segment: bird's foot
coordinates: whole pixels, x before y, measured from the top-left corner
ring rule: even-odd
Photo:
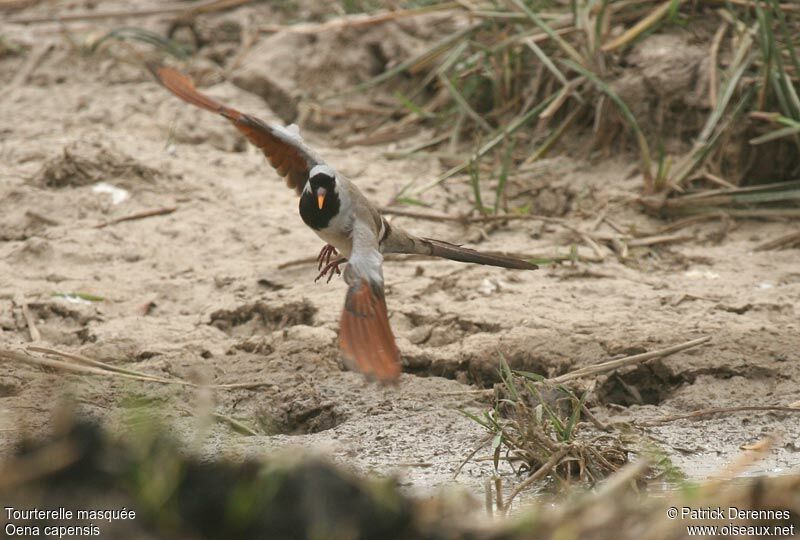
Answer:
[[[335,274],[337,275],[341,275],[341,271],[338,266],[347,262],[347,258],[339,257],[333,261],[329,262],[322,268],[322,263],[320,263],[321,270],[317,277],[313,280],[316,282],[326,275],[328,276],[326,282],[329,283]]]
[[[317,260],[319,264],[318,266],[318,270],[321,270],[324,265],[330,264],[330,260],[333,255],[338,255],[338,252],[334,246],[330,244],[326,244],[320,251]]]

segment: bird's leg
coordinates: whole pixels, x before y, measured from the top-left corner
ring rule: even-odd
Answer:
[[[327,274],[328,276],[326,283],[329,283],[335,274],[340,275],[341,271],[338,266],[347,262],[347,259],[343,257],[339,257],[332,261],[327,263],[321,270],[319,274],[314,281],[316,282]],[[328,259],[331,257],[328,255]]]
[[[330,264],[330,260],[332,255],[338,255],[338,252],[334,246],[330,244],[326,244],[321,250],[318,256],[317,260],[319,263],[318,270],[322,270],[323,264],[327,265]]]
[[[319,275],[315,278],[315,282],[316,282],[327,274],[328,277],[326,282],[329,283],[335,274],[337,275],[341,275],[341,271],[338,266],[348,261],[343,257],[338,257],[331,262],[331,257],[339,254],[335,247],[330,244],[326,244],[321,250],[317,259],[319,263],[318,268],[320,271]]]

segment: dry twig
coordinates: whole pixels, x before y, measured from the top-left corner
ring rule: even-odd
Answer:
[[[636,424],[644,426],[654,426],[685,419],[697,419],[720,414],[726,414],[736,412],[779,412],[800,413],[800,407],[784,406],[738,406],[734,407],[718,407],[702,409],[683,414],[668,415],[660,418],[640,421],[636,421]]]
[[[498,222],[507,221],[539,221],[551,223],[563,224],[567,222],[564,219],[530,214],[510,214],[479,216],[454,215],[439,213],[419,212],[389,207],[380,208],[381,214],[390,215],[441,222],[453,222],[465,224]]]
[[[112,377],[118,377],[149,382],[153,382],[175,384],[189,386],[195,386],[193,383],[181,380],[166,379],[155,376],[149,376],[135,375],[128,373],[124,373],[103,368],[89,366],[34,356],[22,351],[8,350],[0,350],[0,359],[24,363],[41,367],[47,367],[75,373],[98,375]]]
[[[8,88],[15,88],[25,84],[33,72],[38,66],[44,58],[54,47],[54,43],[48,40],[47,42],[36,45],[28,55],[26,60],[9,84]]]
[[[29,308],[28,304],[25,300],[23,294],[16,294],[13,302],[19,307],[25,320],[29,333],[30,341],[35,342],[40,341],[41,337],[40,333],[36,327],[34,318]]]
[[[173,213],[178,209],[175,205],[170,207],[166,207],[142,211],[117,218],[95,225],[94,228],[102,228],[123,222],[137,220],[155,216],[167,215]]]
[[[800,232],[792,232],[762,243],[753,248],[755,252],[766,251],[777,249],[784,249],[800,244]]]
[[[426,14],[431,12],[450,11],[459,7],[458,2],[447,2],[447,3],[417,8],[400,9],[375,13],[359,13],[347,15],[320,23],[303,23],[290,25],[268,24],[258,27],[261,31],[270,33],[281,32],[286,32],[304,34],[316,34],[327,31],[348,28],[363,28],[387,22]]]
[[[121,10],[82,12],[63,15],[54,15],[12,18],[9,22],[19,24],[24,24],[94,20],[110,18],[135,17],[143,17],[155,15],[177,14],[181,17],[190,17],[194,15],[230,9],[249,3],[254,0],[208,0],[188,6],[184,3],[169,4],[156,8],[137,10],[125,9]]]
[[[198,388],[225,389],[249,389],[273,384],[269,382],[226,383],[218,384],[199,384],[181,379],[167,378],[117,367],[106,363],[58,350],[40,347],[29,347],[30,351],[40,352],[70,360],[71,362],[45,358],[33,355],[28,350],[0,349],[0,359],[28,364],[41,367],[46,367],[79,374],[95,375],[124,378],[146,382],[153,382],[163,384],[170,384]]]
[[[6,11],[17,10],[34,6],[42,0],[0,0],[0,10]]]
[[[561,384],[567,381],[618,369],[627,365],[638,364],[656,358],[665,357],[681,351],[701,345],[710,341],[712,336],[706,336],[664,349],[630,356],[623,358],[609,361],[594,365],[584,367],[562,375],[548,379],[544,381],[553,384]]]
[[[560,462],[563,457],[568,453],[569,449],[565,447],[555,452],[545,464],[543,465],[533,474],[514,488],[505,504],[506,504],[506,512],[510,509],[514,498],[522,491],[531,485],[547,476]]]
[[[694,235],[676,234],[671,235],[659,235],[647,237],[635,238],[631,239],[626,242],[629,247],[637,247],[650,246],[659,244],[683,242],[695,239]]]

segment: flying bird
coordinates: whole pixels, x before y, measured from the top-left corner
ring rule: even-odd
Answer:
[[[320,273],[317,280],[327,274],[329,281],[341,264],[347,263],[343,275],[348,288],[340,321],[339,346],[345,365],[381,382],[396,380],[400,372],[400,354],[388,319],[382,267],[384,253],[420,254],[453,260],[507,268],[533,270],[536,265],[520,259],[484,253],[439,240],[417,237],[389,223],[352,182],[337,172],[304,143],[295,126],[287,128],[266,123],[255,117],[226,106],[199,92],[189,78],[174,69],[156,64],[147,64],[150,70],[161,84],[176,96],[193,105],[218,114],[230,121],[249,141],[262,150],[268,161],[299,197],[299,213],[303,221],[326,243],[318,257]]]

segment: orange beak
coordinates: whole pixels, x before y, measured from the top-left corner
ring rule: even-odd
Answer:
[[[323,208],[326,194],[326,190],[323,188],[319,188],[317,191],[317,197],[318,207],[320,210]]]

